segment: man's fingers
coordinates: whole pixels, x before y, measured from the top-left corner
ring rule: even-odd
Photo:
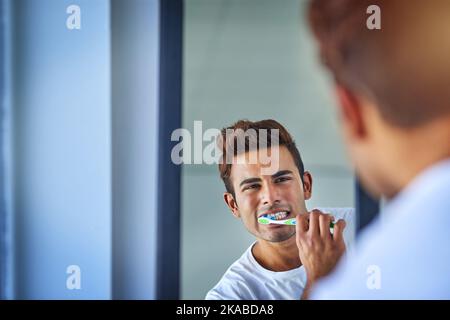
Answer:
[[[332,219],[331,215],[325,214],[321,214],[319,217],[320,232],[320,236],[325,239],[331,239],[330,227],[330,223]]]
[[[308,214],[300,214],[296,216],[296,227],[295,225],[296,231],[296,242],[299,249],[300,250],[304,249],[303,248],[302,244],[303,238],[307,232],[309,227],[308,220]]]
[[[315,210],[312,211],[309,216],[309,228],[308,232],[313,236],[318,236],[320,235],[319,228],[319,217],[321,213],[320,211],[315,209]]]
[[[333,239],[337,242],[343,241],[343,232],[345,228],[346,224],[346,222],[342,219],[340,219],[334,226]]]
[[[308,214],[300,214],[296,216],[296,231],[298,234],[302,234],[308,231]]]

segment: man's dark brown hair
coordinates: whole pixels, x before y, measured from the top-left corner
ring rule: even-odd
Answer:
[[[391,124],[402,127],[415,127],[441,116],[450,115],[450,0],[310,0],[308,13],[310,25],[319,43],[321,60],[331,71],[337,83],[357,94],[362,94],[373,101],[384,119]],[[381,30],[370,30],[365,23],[372,13],[366,10],[372,5],[377,5],[381,10]]]
[[[295,164],[298,170],[303,183],[304,166],[299,152],[294,141],[288,131],[281,124],[274,120],[269,119],[255,122],[244,120],[240,120],[232,125],[221,130],[221,141],[219,138],[219,146],[222,150],[222,158],[219,162],[219,169],[220,175],[226,187],[226,191],[230,193],[235,197],[234,189],[230,178],[232,163],[226,159],[236,156],[240,152],[249,152],[255,147],[259,149],[261,139],[265,140],[262,145],[267,146],[267,148],[277,145],[286,147],[292,156]],[[278,130],[278,142],[271,141],[271,137],[270,130]],[[242,135],[250,131],[254,131],[256,135],[254,140],[256,144],[251,143],[252,135]],[[237,146],[239,139],[245,142],[245,148],[241,151]],[[260,129],[267,130],[267,135],[260,135]],[[227,135],[227,131],[235,133],[231,135]],[[233,154],[229,154],[232,150]]]

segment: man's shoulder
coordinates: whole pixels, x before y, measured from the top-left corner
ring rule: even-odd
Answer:
[[[355,215],[355,209],[351,207],[318,207],[317,209],[325,213],[328,213],[332,215],[336,218],[343,219],[347,221],[353,220]]]
[[[229,267],[216,285],[208,292],[205,299],[208,300],[226,300],[247,299],[251,299],[251,290],[249,290],[248,279],[253,273],[249,256],[252,245]]]
[[[436,192],[427,195],[421,194],[421,199],[413,199],[409,198],[393,206],[389,206],[382,216],[377,217],[359,236],[358,247],[355,253],[349,260],[345,261],[336,268],[336,272],[317,286],[312,298],[329,299],[439,299],[450,297],[450,281],[447,276],[450,265],[450,251],[440,249],[441,243],[446,243],[448,238],[446,230],[450,222],[450,217],[447,213],[449,208],[449,201]],[[429,273],[431,265],[434,272]],[[429,201],[435,199],[441,201]]]
[[[348,251],[352,250],[355,240],[356,230],[356,226],[355,209],[351,207],[318,207],[317,209],[325,213],[331,214],[335,219],[335,221],[342,219],[346,222],[346,226],[344,230],[344,240]]]

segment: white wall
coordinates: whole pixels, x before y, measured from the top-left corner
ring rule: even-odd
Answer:
[[[105,0],[76,2],[82,7],[82,29],[69,31],[66,27],[66,9],[73,1],[29,0],[14,1],[14,128],[15,183],[16,263],[16,298],[28,299],[79,298],[94,298],[107,299],[111,297],[111,143],[109,2]],[[81,269],[81,290],[67,290],[66,285],[66,268],[70,265],[78,265]]]
[[[13,42],[12,85],[12,156],[14,164],[13,216],[15,221],[14,261],[15,299],[151,299],[155,297],[156,251],[156,215],[157,155],[158,145],[159,13],[158,0],[79,0],[75,3],[81,8],[81,30],[68,30],[66,26],[66,8],[75,2],[65,0],[10,0],[13,10],[11,15],[14,19],[11,37]],[[76,264],[81,270],[81,290],[68,290],[66,267]]]
[[[114,280],[113,299],[155,299],[156,265],[157,173],[158,135],[159,25],[159,8],[157,0],[112,0],[112,57],[113,73],[112,90],[113,106],[113,234],[114,262],[113,274]]]

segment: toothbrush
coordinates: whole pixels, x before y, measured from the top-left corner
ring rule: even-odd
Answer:
[[[258,221],[260,224],[282,224],[290,226],[294,226],[296,225],[296,221],[295,218],[282,220],[274,220],[264,217],[260,217],[259,216]]]
[[[282,220],[273,220],[265,217],[261,217],[257,219],[260,224],[268,225],[269,224],[292,225],[296,225],[296,219],[294,218]]]
[[[270,219],[266,217],[262,217],[258,218],[258,220],[259,223],[265,225],[273,224],[286,225],[290,225],[295,226],[296,224],[296,219],[294,218],[282,220],[276,220]],[[332,222],[330,222],[330,230],[333,234],[334,227],[334,223]]]

